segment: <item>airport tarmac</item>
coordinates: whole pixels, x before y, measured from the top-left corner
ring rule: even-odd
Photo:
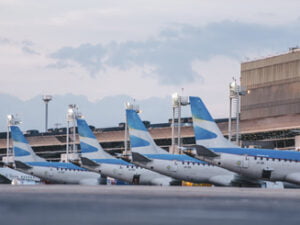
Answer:
[[[16,186],[0,185],[0,202],[1,224],[40,224],[44,225],[53,224],[83,224],[87,225],[94,224],[137,224],[141,225],[154,224],[223,224],[227,225],[238,224],[266,224],[300,224],[299,208],[300,204],[300,189],[269,189],[206,187],[171,187],[137,186],[91,186],[57,185]]]

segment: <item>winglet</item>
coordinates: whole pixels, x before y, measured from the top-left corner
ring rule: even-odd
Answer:
[[[132,161],[135,162],[147,163],[152,161],[152,160],[145,156],[141,154],[136,152],[132,152]]]

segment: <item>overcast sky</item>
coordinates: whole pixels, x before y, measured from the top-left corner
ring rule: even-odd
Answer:
[[[44,94],[49,94],[62,97],[68,94],[74,95],[74,103],[76,103],[76,95],[84,96],[92,103],[98,103],[105,98],[116,96],[127,96],[142,103],[154,97],[164,100],[174,92],[181,92],[185,95],[201,96],[208,105],[214,117],[226,117],[228,109],[228,84],[233,76],[239,77],[241,61],[259,58],[285,52],[290,47],[298,45],[300,35],[299,0],[242,0],[136,0],[106,0],[59,0],[0,0],[0,93],[4,99],[7,95],[19,98],[25,103]],[[94,120],[98,126],[119,123],[120,118]],[[152,122],[161,122],[167,118],[157,116],[157,109],[152,109],[156,116]],[[1,128],[5,127],[5,118],[0,120]],[[147,115],[151,115],[151,108]],[[27,125],[33,121],[26,121]],[[10,106],[10,111],[15,109]]]

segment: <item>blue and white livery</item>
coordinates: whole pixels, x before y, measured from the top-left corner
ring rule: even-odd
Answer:
[[[235,173],[229,171],[215,166],[211,164],[196,159],[186,155],[171,154],[156,145],[153,139],[135,110],[127,109],[126,114],[128,123],[130,138],[131,149],[134,163],[143,167],[177,179],[187,181],[199,183],[209,183],[222,186],[232,186],[235,179]]]
[[[79,135],[81,150],[82,160],[82,166],[91,170],[98,172],[102,175],[110,177],[124,181],[132,184],[153,185],[170,185],[174,179],[137,166],[121,159],[117,159],[108,153],[104,151],[94,134],[92,132],[85,120],[81,118],[77,118],[77,123]]]
[[[10,126],[13,143],[13,147],[16,169],[28,174],[33,175],[47,182],[53,183],[74,184],[83,184],[94,185],[99,183],[100,179],[100,175],[77,166],[71,163],[52,162],[48,162],[44,159],[36,155],[21,131],[18,126],[14,125]]]
[[[17,185],[25,185],[38,184],[42,181],[39,178],[25,173],[18,171],[8,167],[0,167],[0,183],[12,184]]]
[[[196,143],[198,146],[196,150],[197,154],[197,158],[248,177],[254,179],[261,179],[269,181],[282,181],[296,184],[300,184],[300,152],[294,151],[286,151],[263,149],[242,148],[235,145],[223,137],[222,133],[215,122],[202,101],[199,97],[189,97],[191,107]]]

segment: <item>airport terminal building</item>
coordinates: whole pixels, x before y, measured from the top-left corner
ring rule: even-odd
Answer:
[[[249,94],[241,97],[240,132],[241,144],[244,146],[258,146],[263,148],[292,149],[296,148],[300,151],[300,49],[292,49],[287,53],[262,59],[245,62],[241,64],[241,86],[245,87]],[[65,153],[66,145],[66,128],[50,129],[48,133],[40,133],[37,131],[30,131],[26,132],[27,139],[37,154],[50,160],[59,161],[61,153]],[[91,127],[99,141],[105,150],[112,153],[121,153],[124,151],[125,123],[120,123],[118,127],[102,128]],[[165,123],[159,124],[152,124],[146,120],[145,123],[157,144],[167,150],[169,150],[171,143],[171,119]],[[187,146],[195,144],[191,118],[182,118],[181,122],[182,126],[181,131],[182,142],[183,146]],[[225,136],[228,136],[228,119],[217,119],[216,121]],[[6,154],[6,133],[0,133],[0,157]],[[233,127],[236,120],[233,120]]]

